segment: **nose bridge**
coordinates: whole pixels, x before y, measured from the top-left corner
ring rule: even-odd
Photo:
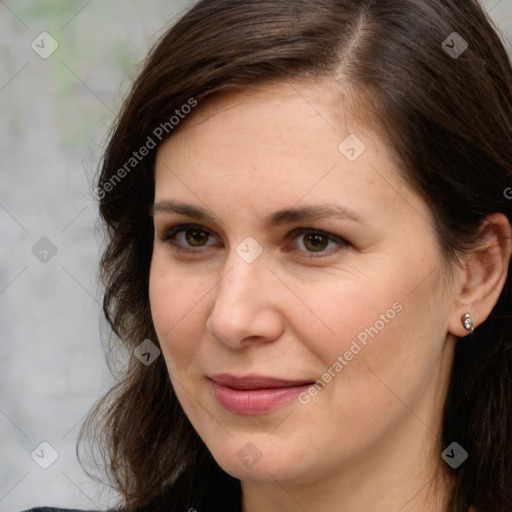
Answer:
[[[261,257],[256,260],[249,263],[242,258],[234,249],[226,261],[224,277],[218,283],[214,309],[220,309],[228,306],[232,311],[241,310],[246,311],[246,314],[250,314],[251,309],[257,307],[259,293],[258,288],[264,286],[266,280],[263,275],[264,271],[268,271]]]
[[[226,261],[224,277],[220,280],[216,288],[214,301],[207,322],[207,329],[216,339],[236,347],[246,338],[273,339],[279,335],[281,325],[278,312],[272,302],[271,295],[267,289],[270,285],[270,272],[266,266],[265,260],[261,255],[253,260],[244,258],[244,254],[240,255],[237,250],[232,250]]]

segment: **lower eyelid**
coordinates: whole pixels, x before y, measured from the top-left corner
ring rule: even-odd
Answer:
[[[335,255],[339,252],[348,249],[348,243],[336,243],[336,246],[325,249],[321,251],[308,251],[293,247],[286,252],[294,252],[298,254],[298,257],[304,257],[308,259],[320,258],[324,257],[325,258],[330,257]]]

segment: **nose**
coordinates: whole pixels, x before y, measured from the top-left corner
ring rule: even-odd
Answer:
[[[206,328],[209,333],[220,342],[232,348],[243,348],[249,343],[266,343],[274,341],[282,335],[284,325],[279,306],[283,301],[279,296],[280,283],[267,267],[263,256],[251,263],[247,263],[234,252],[226,261],[224,276],[215,288],[214,302],[206,323]]]

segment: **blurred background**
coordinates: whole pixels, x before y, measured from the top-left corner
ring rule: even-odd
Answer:
[[[112,0],[0,0],[0,512],[16,512],[39,504],[104,511],[118,499],[107,487],[88,478],[76,459],[75,444],[82,420],[94,402],[109,389],[113,381],[106,365],[101,340],[101,292],[97,283],[97,268],[102,242],[92,190],[92,184],[109,128],[148,48],[175,19],[193,4],[193,0],[150,0],[143,2]],[[510,50],[512,43],[512,0],[481,0],[484,7],[499,26]]]
[[[114,0],[6,0],[0,2],[0,488],[0,512],[18,511],[37,505],[55,505],[104,511],[115,499],[106,488],[90,480],[77,461],[75,446],[82,419],[93,403],[111,386],[112,379],[106,366],[100,336],[100,292],[97,282],[97,266],[102,243],[92,191],[92,183],[109,127],[125,93],[151,43],[192,1],[170,0],[135,2]]]

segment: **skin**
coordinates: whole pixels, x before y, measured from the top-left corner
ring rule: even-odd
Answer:
[[[485,320],[497,300],[505,280],[509,249],[510,226],[503,215],[491,217],[481,249],[468,255],[447,279],[428,206],[403,180],[383,138],[343,103],[335,83],[326,80],[315,83],[279,83],[215,97],[202,105],[158,151],[155,169],[155,204],[171,199],[207,209],[213,219],[202,219],[160,210],[154,214],[155,238],[150,277],[150,301],[154,324],[172,383],[184,411],[222,469],[243,481],[243,512],[272,511],[441,511],[449,484],[440,439],[442,414],[456,342],[467,334],[460,321],[461,314],[471,311],[476,326]],[[294,400],[267,414],[245,417],[225,411],[214,397],[208,375],[227,372],[238,376],[252,374],[316,381],[350,348],[353,341],[398,302],[402,308],[306,405]],[[272,228],[264,220],[279,209],[330,203],[351,209],[364,219],[356,221],[335,217],[293,221]],[[349,241],[348,246],[330,242],[323,251],[315,252],[302,235],[288,235],[298,227],[327,232]],[[199,236],[201,245],[191,246],[185,230],[170,240],[162,241],[170,227],[186,223],[198,224],[212,234]],[[367,149],[352,163],[337,148],[350,132],[363,141]],[[250,235],[264,251],[249,264],[235,250]],[[262,458],[248,468],[236,453],[249,442]]]

